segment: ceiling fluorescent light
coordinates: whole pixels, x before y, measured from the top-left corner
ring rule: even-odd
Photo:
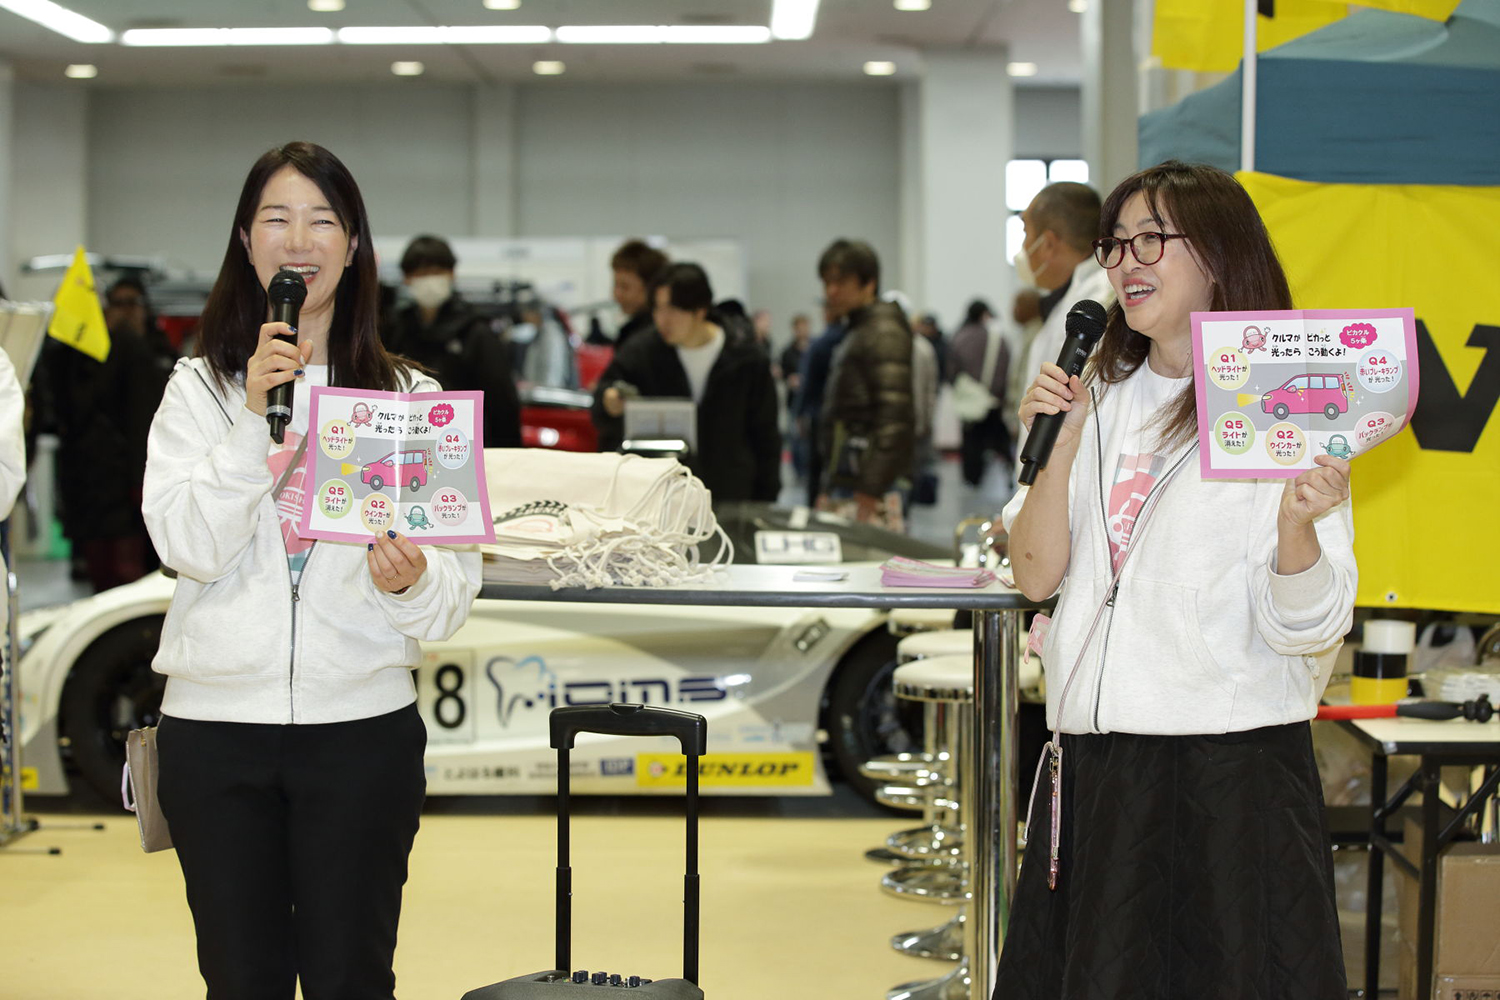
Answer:
[[[336,40],[344,44],[371,45],[400,44],[533,44],[546,43],[552,40],[552,29],[542,26],[473,25],[465,26],[351,27],[339,29]]]
[[[336,12],[344,10],[345,6],[345,0],[308,0],[308,5],[309,9],[315,12]]]
[[[97,77],[98,73],[97,67],[91,64],[69,64],[65,70],[65,76],[71,79],[91,79]]]
[[[890,76],[895,74],[896,70],[896,66],[894,62],[886,61],[869,61],[864,63],[863,70],[866,75],[877,76]]]
[[[394,75],[401,76],[419,76],[423,74],[425,70],[424,64],[419,61],[398,61],[392,63],[391,70]]]
[[[487,9],[496,10],[513,10],[518,9],[521,5],[521,0],[483,0],[483,4]]]
[[[769,42],[772,36],[769,28],[757,25],[728,25],[724,26],[665,26],[661,29],[664,33],[663,42],[675,44],[757,44]]]
[[[1038,67],[1036,63],[1032,62],[1011,62],[1007,64],[1007,74],[1013,77],[1029,77],[1036,76],[1038,72]]]
[[[812,36],[814,30],[819,0],[774,0],[773,4],[770,29],[774,38],[784,40],[803,40]]]
[[[114,41],[115,35],[110,29],[97,22],[48,0],[0,0],[0,9],[8,10],[41,26],[81,43],[108,43]]]
[[[894,5],[896,10],[905,11],[925,11],[931,9],[931,0],[895,0]]]
[[[618,25],[614,26],[561,26],[556,31],[557,42],[571,44],[656,44],[664,41],[664,27],[655,25]]]
[[[131,29],[122,34],[121,41],[125,46],[148,47],[283,46],[331,44],[334,40],[334,31],[325,28],[208,28],[204,29]]]
[[[549,76],[554,75],[561,75],[566,71],[566,67],[563,62],[554,60],[541,60],[533,63],[533,72],[537,75]]]

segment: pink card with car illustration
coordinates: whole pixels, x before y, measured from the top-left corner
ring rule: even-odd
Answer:
[[[1293,478],[1313,466],[1317,454],[1349,459],[1392,437],[1408,425],[1417,402],[1419,382],[1413,309],[1374,309],[1370,310],[1301,310],[1250,312],[1193,312],[1191,317],[1195,384],[1198,402],[1201,471],[1204,478]]]
[[[494,541],[483,460],[483,393],[475,391],[399,393],[319,386],[311,392],[306,497],[299,531],[303,537],[363,543],[378,533],[394,529],[419,544],[458,544]]]

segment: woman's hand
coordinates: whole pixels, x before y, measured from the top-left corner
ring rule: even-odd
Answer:
[[[1310,525],[1318,516],[1349,498],[1350,462],[1327,455],[1320,455],[1313,458],[1318,468],[1311,469],[1286,483],[1279,508],[1279,517],[1292,526]]]
[[[246,408],[260,416],[265,416],[267,392],[274,386],[294,381],[301,374],[302,367],[311,359],[314,348],[311,340],[304,340],[296,346],[275,338],[279,334],[295,336],[297,331],[286,323],[266,323],[260,327],[258,347],[246,364]]]
[[[1053,450],[1069,451],[1076,446],[1089,408],[1089,397],[1080,378],[1076,376],[1069,376],[1055,363],[1044,363],[1041,370],[1026,392],[1019,407],[1019,419],[1023,426],[1030,432],[1035,417],[1042,414],[1066,413]]]
[[[392,530],[377,536],[367,552],[367,559],[372,581],[378,590],[389,593],[401,592],[417,582],[425,570],[427,563],[421,548],[404,536]]]

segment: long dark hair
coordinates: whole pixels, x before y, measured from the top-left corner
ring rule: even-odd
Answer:
[[[362,196],[354,179],[342,162],[328,150],[310,142],[293,142],[267,151],[252,166],[241,191],[221,268],[202,315],[198,352],[206,360],[221,389],[243,378],[248,359],[255,350],[259,327],[267,321],[268,301],[239,233],[249,232],[263,191],[271,177],[288,165],[313,182],[324,195],[346,233],[357,240],[353,261],[340,276],[327,343],[331,385],[391,391],[402,388],[399,369],[405,364],[385,350],[378,333],[379,287],[372,235]]]
[[[1293,308],[1289,285],[1267,231],[1251,198],[1231,175],[1215,167],[1170,160],[1137,173],[1121,182],[1108,196],[1101,211],[1099,236],[1111,236],[1125,203],[1139,191],[1157,222],[1169,215],[1177,230],[1191,237],[1184,242],[1212,282],[1211,311],[1284,310]],[[1089,367],[1093,378],[1107,386],[1126,381],[1146,360],[1152,341],[1129,327],[1119,302],[1109,308],[1106,328]],[[1191,384],[1164,408],[1156,424],[1165,445],[1180,445],[1193,437],[1197,427],[1196,394]]]

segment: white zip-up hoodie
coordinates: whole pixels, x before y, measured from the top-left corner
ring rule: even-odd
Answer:
[[[1318,518],[1314,526],[1323,552],[1315,565],[1296,575],[1276,574],[1277,519],[1283,480],[1203,480],[1194,443],[1170,456],[1165,469],[1183,464],[1170,479],[1164,474],[1151,491],[1162,490],[1156,510],[1134,526],[1132,549],[1116,592],[1085,651],[1085,638],[1113,578],[1107,535],[1105,495],[1125,433],[1128,382],[1090,390],[1095,398],[1069,478],[1071,550],[1069,563],[1043,649],[1049,727],[1066,733],[1215,734],[1304,721],[1314,716],[1341,640],[1351,627],[1356,582],[1351,505],[1347,500]],[[1002,518],[1008,531],[1029,492],[1023,487],[1006,507]],[[1059,720],[1059,702],[1075,661],[1078,669]]]
[[[425,547],[426,572],[400,597],[377,590],[370,579],[364,546],[320,540],[311,548],[295,594],[273,499],[266,420],[246,409],[242,383],[220,392],[203,358],[179,363],[151,427],[143,499],[143,517],[163,563],[180,574],[152,669],[168,676],[163,705],[165,715],[198,720],[280,724],[316,724],[369,718],[402,708],[416,699],[411,671],[420,660],[419,639],[446,640],[464,622],[479,589],[481,560],[477,548]],[[438,384],[418,375],[411,391],[436,391]]]

